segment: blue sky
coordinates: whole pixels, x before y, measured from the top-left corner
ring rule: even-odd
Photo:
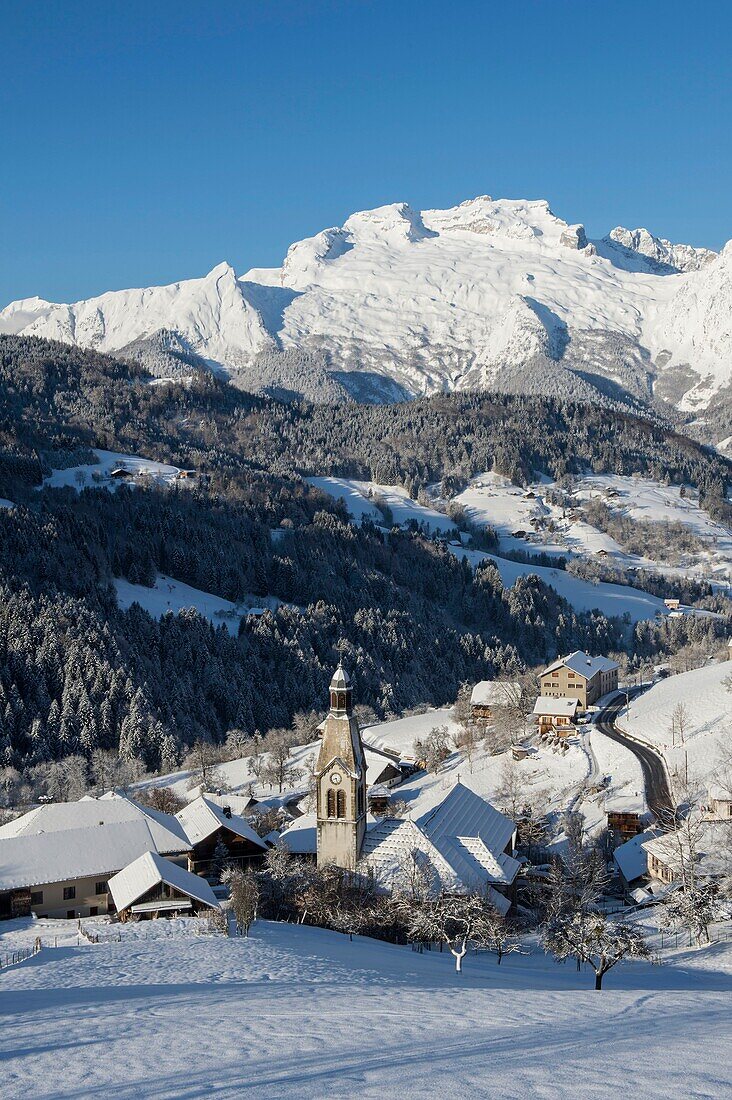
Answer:
[[[238,269],[279,264],[289,243],[342,221],[353,211],[404,199],[416,207],[449,206],[477,194],[548,199],[558,216],[585,222],[589,235],[602,235],[616,224],[641,225],[672,239],[719,248],[732,234],[732,143],[731,6],[720,2],[527,0],[437,3],[430,0],[322,0],[192,3],[183,0],[29,3],[0,0],[0,148],[0,303],[37,293],[53,300],[73,300],[114,288],[161,283],[203,274],[224,258]]]

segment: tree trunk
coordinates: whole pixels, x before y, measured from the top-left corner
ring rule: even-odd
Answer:
[[[595,990],[602,990],[602,983],[604,972],[602,971],[596,971],[595,980]]]

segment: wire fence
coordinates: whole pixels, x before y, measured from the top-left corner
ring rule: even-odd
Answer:
[[[0,970],[23,962],[40,952],[42,948],[41,938],[37,937],[32,947],[21,949],[11,952],[6,952],[0,955]]]

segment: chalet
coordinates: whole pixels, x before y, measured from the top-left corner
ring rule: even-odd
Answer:
[[[175,476],[177,480],[188,480],[196,478],[196,471],[192,470],[180,469]]]
[[[677,598],[664,598],[664,604],[668,610],[678,610],[680,607],[680,600]]]
[[[228,805],[219,805],[206,796],[200,796],[178,813],[176,819],[189,841],[190,852],[187,870],[204,877],[218,877],[220,869],[217,847],[221,852],[221,844],[227,850],[226,861],[242,868],[248,868],[260,864],[269,846],[259,836],[247,820],[233,813]]]
[[[123,466],[113,468],[109,473],[109,478],[117,480],[122,480],[130,478],[133,476],[133,471]]]
[[[145,852],[154,852],[185,865],[192,845],[174,817],[142,806],[127,798],[115,796],[111,798],[86,798],[77,802],[46,804],[0,827],[0,917],[28,915],[74,918],[114,912],[114,904],[109,894],[108,879]]]
[[[699,880],[719,879],[729,872],[729,848],[732,837],[732,823],[718,820],[700,822],[700,829],[695,829],[694,848],[695,858],[694,875]],[[678,881],[684,868],[688,863],[692,850],[686,830],[682,827],[679,831],[664,834],[642,844],[647,855],[649,876],[666,884]]]
[[[532,711],[537,720],[540,733],[550,730],[565,730],[569,732],[574,729],[574,725],[579,709],[579,700],[575,698],[558,698],[539,696]]]
[[[732,819],[732,787],[714,783],[709,787],[708,794],[707,817],[714,820],[728,820]]]
[[[605,802],[605,810],[607,818],[607,826],[618,844],[628,841],[643,831],[642,816],[645,808],[640,795],[636,799],[631,796],[622,795],[615,798],[608,798]]]
[[[618,687],[618,665],[608,658],[600,656],[592,657],[581,651],[576,651],[564,658],[560,658],[553,663],[541,674],[540,681],[541,696],[545,698],[565,698],[576,699],[579,704],[578,713],[582,713],[600,698]]]
[[[622,884],[627,894],[643,889],[648,876],[648,857],[644,845],[660,835],[658,831],[649,829],[634,836],[614,849],[613,858]]]
[[[146,852],[120,871],[109,880],[109,890],[119,917],[121,921],[157,918],[161,915],[171,917],[219,909],[219,904],[209,884],[202,878],[170,862],[156,853]]]
[[[500,681],[481,681],[474,686],[471,694],[470,705],[472,718],[479,721],[490,721],[493,717],[494,708],[518,702],[522,694],[522,689],[520,684],[516,682]]]
[[[390,796],[388,788],[382,784],[378,784],[368,788],[367,797],[367,804],[369,812],[376,816],[382,816],[387,814]]]
[[[399,785],[405,777],[405,770],[402,766],[399,755],[363,742],[366,762],[366,780],[368,788],[379,785],[389,788]]]

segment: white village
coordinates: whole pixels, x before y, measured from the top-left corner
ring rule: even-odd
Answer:
[[[619,683],[617,662],[578,651],[553,661],[535,677],[468,684],[454,707],[361,727],[350,673],[341,664],[331,677],[327,714],[302,745],[289,742],[274,768],[264,745],[237,760],[213,755],[194,771],[149,778],[67,802],[44,802],[0,825],[0,979],[15,996],[32,996],[51,965],[59,988],[44,1010],[63,1013],[68,991],[110,977],[146,969],[153,1005],[157,981],[181,983],[181,1014],[190,991],[208,989],[199,1011],[219,1014],[216,1032],[234,1038],[238,1013],[246,1013],[252,1044],[263,1025],[280,1027],[284,1017],[270,999],[279,985],[314,981],[315,1002],[334,982],[360,983],[371,974],[392,1000],[402,988],[410,1006],[406,1030],[447,1010],[467,1056],[478,1013],[500,1000],[500,1016],[510,1018],[527,995],[534,1004],[574,1001],[593,1017],[603,1006],[585,1004],[586,989],[613,999],[613,1028],[627,1046],[632,1035],[614,1014],[629,1011],[639,988],[665,1004],[671,989],[721,989],[716,969],[732,952],[732,771],[729,738],[731,666],[724,655],[696,670],[667,677],[662,669],[644,686]],[[173,1095],[171,1039],[166,1016],[148,1029],[161,1095]],[[304,1094],[317,1096],[330,1078],[293,1036],[303,1061]],[[258,1054],[250,1075],[258,1094],[281,1095]],[[189,1064],[183,1078],[206,1096],[216,1073]],[[115,1009],[102,1027],[114,1047]],[[269,991],[259,994],[257,974],[271,974]],[[119,1094],[127,1095],[123,1072],[113,1071]],[[211,974],[223,968],[229,979],[225,990]],[[715,1032],[701,1043],[699,1058],[705,1060]],[[416,1032],[400,1043],[420,1049]]]

